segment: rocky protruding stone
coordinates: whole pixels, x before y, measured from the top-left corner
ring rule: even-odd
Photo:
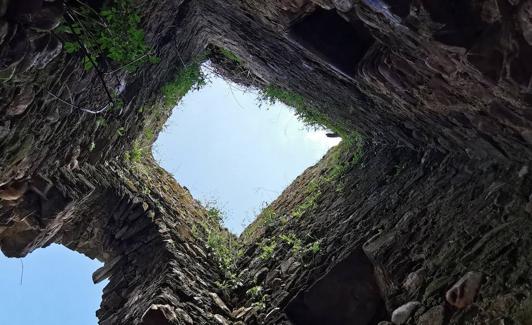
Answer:
[[[15,35],[10,39],[8,46],[4,46],[0,51],[0,81],[5,81],[10,79],[13,75],[18,64],[23,60],[29,49],[29,43],[27,39],[24,31],[20,31],[17,29],[15,24],[13,24],[13,30],[11,33]]]
[[[30,86],[21,89],[19,93],[13,100],[9,106],[7,110],[6,115],[11,116],[15,116],[23,114],[26,110],[29,105],[33,102],[35,95],[33,88]]]
[[[353,7],[353,1],[351,0],[333,0],[334,5],[338,10],[342,12],[346,12],[350,11]]]
[[[410,293],[414,293],[422,286],[424,279],[424,274],[422,270],[418,270],[418,271],[410,273],[407,277],[403,283],[403,288],[407,290]]]
[[[122,256],[118,256],[109,262],[104,264],[105,265],[94,272],[92,276],[93,283],[97,284],[99,283],[110,276],[113,269],[115,265],[117,265],[120,260],[121,260]]]
[[[223,325],[229,325],[229,323],[222,315],[216,314],[213,316],[215,320],[216,320],[218,324]]]
[[[491,24],[496,22],[500,20],[501,19],[501,15],[497,0],[489,0],[484,2],[482,5],[481,12],[481,16],[482,20],[486,22]]]
[[[462,309],[472,304],[480,288],[482,279],[482,274],[478,272],[469,272],[461,278],[452,288],[447,291],[446,295],[446,299],[448,303],[457,308]]]
[[[9,0],[0,0],[0,17],[4,16],[6,14],[9,4]]]
[[[30,25],[32,29],[39,31],[50,31],[58,27],[60,24],[63,13],[60,6],[47,6],[41,10],[34,13],[30,14],[25,17],[25,22]]]
[[[445,314],[445,310],[444,306],[439,305],[441,306],[437,306],[433,307],[423,314],[420,317],[418,321],[417,325],[443,325],[444,323]]]
[[[42,69],[60,54],[62,49],[62,43],[54,36],[50,34],[46,33],[41,35],[31,41],[32,47],[35,49],[33,53],[28,54],[29,58],[27,69],[33,68]]]
[[[331,0],[312,0],[312,2],[316,3],[316,4],[325,9],[328,10],[334,9],[335,7]]]
[[[412,301],[405,304],[399,307],[393,311],[391,319],[392,323],[396,325],[400,325],[406,323],[407,321],[412,315],[417,308],[421,306],[421,303],[416,301]]]
[[[0,46],[3,44],[4,40],[8,37],[9,31],[9,26],[8,22],[4,21],[0,21]]]
[[[175,312],[173,307],[169,305],[160,305],[156,304],[149,307],[143,315],[140,324],[145,325],[164,325],[169,324],[167,325],[173,324],[179,320]]]
[[[227,306],[222,300],[216,293],[211,292],[209,294],[218,308],[227,314],[231,314],[231,312],[229,308]]]
[[[518,19],[522,32],[522,34],[525,39],[529,45],[532,45],[532,4],[530,1],[526,1],[521,7],[518,15]]]

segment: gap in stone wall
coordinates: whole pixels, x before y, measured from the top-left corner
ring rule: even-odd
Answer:
[[[322,59],[333,67],[350,76],[355,76],[357,65],[374,42],[374,40],[369,31],[361,21],[354,21],[348,22],[334,10],[325,10],[320,8],[307,16],[290,28],[289,35],[291,39]]]
[[[210,72],[209,63],[204,63],[203,68],[211,82],[199,91],[187,94],[176,108],[154,146],[154,156],[161,166],[173,174],[177,181],[188,188],[195,198],[205,203],[214,204],[225,213],[225,224],[232,232],[239,234],[248,224],[252,222],[264,206],[279,196],[290,183],[307,168],[319,161],[329,148],[339,143],[340,138],[328,138],[325,129],[313,130],[306,127],[296,117],[293,111],[283,104],[271,105],[263,102],[259,108],[258,89],[245,89]]]
[[[7,258],[0,253],[0,318],[0,324],[21,325],[37,324],[42,325],[70,324],[87,325],[97,324],[97,319],[95,313],[100,304],[103,289],[108,283],[107,279],[96,285],[92,282],[92,273],[104,264],[98,261],[90,259],[61,245],[54,244],[46,248],[38,249],[23,259]]]

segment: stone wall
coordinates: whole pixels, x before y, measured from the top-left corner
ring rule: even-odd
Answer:
[[[242,260],[244,287],[241,292],[261,285],[267,307],[259,310],[250,308],[243,317],[253,318],[275,324],[286,322],[284,311],[292,312],[296,324],[309,323],[296,316],[300,314],[316,320],[325,304],[337,298],[346,286],[359,285],[356,280],[340,281],[341,286],[333,287],[342,263],[354,267],[364,265],[364,257],[370,259],[375,280],[361,275],[356,278],[367,286],[376,281],[386,308],[378,320],[390,320],[392,310],[412,300],[423,303],[409,324],[488,324],[513,321],[518,324],[530,324],[530,290],[532,283],[530,246],[531,208],[529,197],[532,184],[528,165],[503,165],[496,163],[485,163],[479,168],[479,162],[455,155],[444,155],[436,151],[416,152],[407,149],[366,147],[362,158],[334,182],[327,179],[336,164],[329,156],[300,176],[271,206],[276,215],[262,227],[263,231],[245,247],[246,255]],[[445,293],[464,275],[469,271],[481,272],[484,279],[474,306],[464,310],[455,309],[445,301]],[[378,309],[369,307],[370,299],[350,291],[355,302],[363,302],[364,310],[354,303],[356,310],[342,311],[348,304],[348,297],[341,303],[329,305],[331,315],[358,315],[359,324],[376,324],[362,321],[376,315]],[[317,182],[321,185],[314,204],[297,218],[293,213],[307,200],[309,187]],[[322,290],[319,298],[313,298],[323,281],[336,290],[328,292]],[[294,242],[282,238],[287,234],[299,239],[301,249],[294,248]],[[421,321],[428,310],[437,314],[431,322]],[[242,294],[244,306],[251,307],[255,299]],[[342,161],[352,161],[352,151],[346,151],[341,157]],[[276,242],[273,252],[265,256],[264,249]],[[298,297],[306,294],[307,307],[302,306]],[[311,246],[319,241],[319,249],[313,252]]]
[[[532,142],[530,88],[531,2],[514,0],[436,1],[384,0],[326,0],[232,1],[212,0],[138,1],[147,41],[161,61],[130,73],[111,64],[101,73],[83,70],[81,55],[67,54],[62,48],[60,26],[67,1],[0,1],[0,247],[7,256],[22,257],[55,241],[106,264],[93,275],[96,282],[110,277],[98,315],[101,324],[270,324],[349,323],[372,324],[399,316],[391,313],[406,302],[419,301],[410,324],[531,324],[530,282],[531,180],[529,173]],[[238,284],[230,291],[219,286],[225,277],[203,239],[193,235],[194,224],[209,221],[206,211],[148,156],[142,164],[125,163],[123,156],[148,128],[157,133],[162,126],[149,109],[161,99],[161,87],[195,59],[209,44],[233,50],[243,62],[237,70],[218,61],[218,71],[243,84],[262,87],[271,83],[302,95],[320,116],[343,129],[364,135],[362,159],[358,147],[345,145],[331,153],[295,181],[249,229],[238,264]],[[460,311],[446,302],[445,291],[471,270],[483,274],[479,294]],[[106,87],[125,104],[109,110]],[[19,196],[19,200],[5,200],[14,191]],[[235,75],[245,69],[250,74]]]

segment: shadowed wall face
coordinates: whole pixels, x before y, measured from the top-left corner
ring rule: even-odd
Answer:
[[[350,76],[354,76],[356,71],[356,67],[358,63],[363,57],[374,42],[373,38],[365,26],[359,21],[348,22],[334,11],[330,10],[317,9],[317,10],[293,26],[290,30],[289,37],[316,55],[323,59],[333,67]]]
[[[338,264],[327,274],[306,291],[302,292],[292,300],[287,307],[286,312],[291,321],[298,325],[318,325],[322,324],[349,325],[372,325],[386,319],[386,310],[375,278],[372,264],[361,250],[357,250],[343,261]]]

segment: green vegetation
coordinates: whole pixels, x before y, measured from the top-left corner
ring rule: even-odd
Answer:
[[[315,241],[309,245],[307,249],[314,255],[318,253],[321,249],[321,242],[319,241]]]
[[[111,6],[107,6],[97,13],[92,7],[80,1],[76,1],[77,7],[71,6],[67,7],[67,24],[59,30],[67,34],[68,40],[64,42],[64,48],[67,53],[76,53],[81,51],[83,55],[83,64],[86,70],[94,69],[94,64],[105,59],[112,61],[129,71],[134,71],[142,64],[148,61],[152,63],[158,62],[158,58],[150,54],[151,50],[145,43],[144,31],[139,26],[141,20],[139,11],[133,5],[133,0],[114,0]]]
[[[232,61],[239,64],[242,63],[241,59],[235,54],[231,51],[227,49],[223,48],[219,48],[220,50],[220,52],[223,56]]]
[[[299,120],[303,122],[308,128],[317,129],[324,127],[334,131],[344,139],[347,139],[351,137],[351,133],[346,131],[345,128],[335,124],[315,107],[305,99],[302,95],[295,92],[278,87],[274,85],[270,85],[260,91],[259,102],[264,103],[274,104],[277,102],[281,102],[288,106],[293,107]]]
[[[299,205],[292,211],[291,215],[296,218],[300,217],[307,211],[313,208],[317,205],[317,201],[322,193],[319,180],[313,179],[307,185],[305,189],[305,194],[303,202]]]
[[[283,234],[279,235],[279,239],[289,245],[292,253],[297,254],[301,252],[303,247],[301,239],[299,238],[294,234],[292,233],[288,233],[290,234]]]
[[[262,210],[256,218],[255,221],[250,224],[242,233],[240,237],[241,241],[245,244],[250,243],[259,236],[261,231],[265,229],[273,226],[278,219],[277,215],[273,208],[266,206]]]
[[[124,158],[126,161],[139,162],[147,155],[155,138],[157,132],[164,128],[164,124],[167,120],[172,110],[179,101],[191,90],[197,90],[206,84],[207,80],[200,67],[202,59],[200,56],[190,65],[180,70],[174,80],[164,85],[161,89],[161,97],[153,104],[142,107],[137,112],[144,115],[144,123],[142,133],[134,142],[133,148],[125,154]],[[105,126],[103,118],[99,125]],[[124,133],[123,127],[120,133]]]
[[[296,207],[292,212],[291,215],[296,218],[300,217],[306,212],[314,208],[317,204],[317,202],[321,195],[325,192],[324,187],[327,184],[336,184],[336,192],[342,192],[344,185],[342,181],[343,176],[351,169],[358,164],[362,156],[362,143],[360,139],[351,138],[351,141],[342,141],[337,147],[333,148],[329,158],[328,166],[333,166],[325,172],[325,174],[313,179],[306,185],[304,198],[303,202]],[[347,157],[344,155],[350,155]]]
[[[175,79],[162,87],[162,93],[164,97],[164,106],[173,108],[190,90],[197,90],[204,86],[207,82],[206,77],[201,70],[200,62],[194,62],[180,71]]]
[[[261,259],[266,261],[272,258],[274,253],[277,248],[284,244],[288,246],[292,254],[301,256],[305,254],[310,253],[313,255],[317,254],[320,250],[320,241],[314,241],[304,245],[303,240],[299,238],[296,234],[290,232],[288,233],[282,233],[275,237],[266,239],[259,245],[261,252],[259,256]]]
[[[235,287],[237,283],[236,260],[240,255],[240,245],[235,236],[223,227],[224,216],[222,211],[215,206],[216,202],[209,202],[206,204],[207,214],[205,220],[197,222],[193,227],[192,232],[194,236],[199,240],[205,241],[207,246],[213,254],[218,266],[224,274],[224,281],[218,284],[219,288]]]
[[[262,310],[266,308],[266,302],[268,297],[267,295],[263,293],[263,288],[260,286],[254,286],[246,291],[247,296],[253,301],[253,302],[252,306],[259,310]]]
[[[130,151],[126,152],[124,158],[127,161],[133,162],[134,163],[140,163],[145,154],[145,150],[136,143],[135,143]]]
[[[260,244],[261,254],[258,256],[263,260],[269,260],[273,255],[277,246],[277,242],[274,240],[269,240],[269,239],[264,242]]]

